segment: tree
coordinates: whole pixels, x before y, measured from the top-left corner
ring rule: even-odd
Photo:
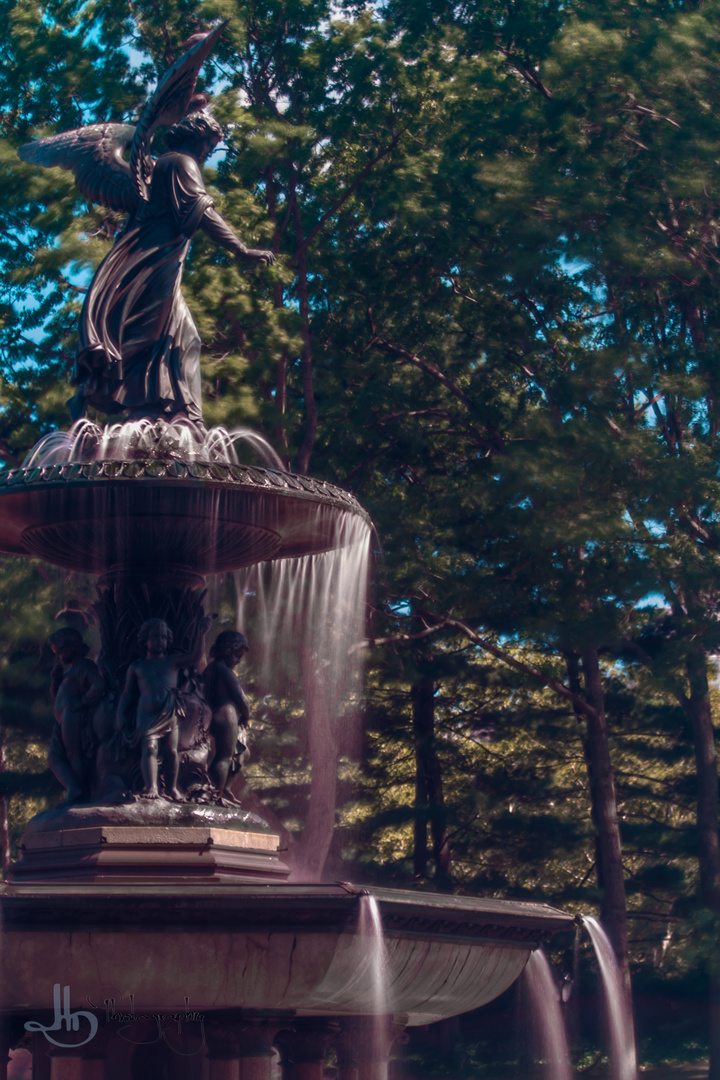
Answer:
[[[701,900],[713,912],[720,873],[717,854],[717,775],[708,658],[717,646],[716,200],[715,195],[717,4],[654,2],[636,13],[619,4],[388,4],[381,10],[274,1],[263,5],[105,5],[77,10],[23,6],[5,14],[3,96],[5,230],[0,236],[2,400],[0,449],[10,464],[62,417],[63,383],[84,276],[121,224],[110,215],[87,210],[63,175],[40,177],[17,162],[12,149],[42,123],[57,129],[92,119],[132,117],[145,78],[153,78],[205,17],[233,14],[231,30],[205,78],[223,85],[217,112],[230,126],[229,151],[214,180],[220,210],[239,232],[279,252],[276,272],[247,277],[199,243],[190,257],[185,284],[204,339],[208,418],[214,423],[254,422],[272,433],[279,451],[294,467],[351,485],[371,512],[383,541],[373,640],[385,641],[368,709],[376,725],[369,768],[394,778],[389,797],[377,791],[354,816],[383,821],[374,869],[393,851],[422,871],[428,822],[435,826],[435,868],[464,887],[549,889],[522,834],[513,844],[515,781],[529,805],[556,794],[568,798],[582,829],[563,817],[562,852],[536,845],[587,899],[586,873],[597,874],[596,900],[624,959],[639,886],[654,929],[642,963],[662,939],[671,888],[649,897],[657,867],[673,852],[691,895],[695,882],[688,859],[688,800],[696,794]],[[445,737],[448,714],[480,715],[492,680],[480,658],[494,656],[521,688],[508,693],[503,720],[519,709],[499,771],[480,765],[494,744],[471,738],[460,720]],[[293,743],[293,783],[282,785],[280,762],[272,761],[278,809],[297,817],[306,759]],[[533,777],[522,742],[547,748],[542,725],[560,741],[572,737],[572,754]],[[492,829],[472,827],[473,770],[482,776]],[[58,58],[58,79],[41,85],[36,48]],[[697,788],[691,792],[686,752],[688,729],[694,732]],[[532,838],[542,833],[541,814],[522,824]],[[135,69],[119,47],[131,43],[142,57]],[[660,774],[664,753],[673,761],[666,791]],[[468,868],[475,859],[490,870],[474,878]],[[720,1047],[713,1046],[711,1075],[718,1076]]]

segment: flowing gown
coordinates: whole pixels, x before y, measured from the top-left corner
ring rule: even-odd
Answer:
[[[182,415],[201,422],[200,338],[180,289],[183,267],[191,238],[214,202],[205,189],[197,160],[186,153],[172,152],[159,157],[154,166],[149,201],[142,204],[96,272],[85,299],[80,320],[78,350],[72,378],[90,405],[111,414],[127,410],[131,418]]]

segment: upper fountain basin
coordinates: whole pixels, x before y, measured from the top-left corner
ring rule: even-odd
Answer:
[[[334,485],[278,470],[226,463],[132,458],[23,467],[0,474],[0,552],[38,557],[65,568],[99,573],[115,566],[185,565],[200,573],[224,572],[268,559],[315,554],[344,546],[353,536],[347,522],[368,518],[353,496]]]

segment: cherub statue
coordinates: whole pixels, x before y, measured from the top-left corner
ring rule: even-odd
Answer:
[[[58,661],[52,672],[51,687],[55,700],[54,714],[56,723],[51,737],[48,764],[58,780],[67,789],[66,804],[72,804],[88,797],[93,753],[93,711],[106,693],[105,683],[96,664],[87,657],[88,648],[77,629],[65,626],[50,635],[49,643]]]
[[[242,754],[246,748],[246,729],[249,722],[249,709],[247,699],[233,670],[248,650],[249,645],[245,635],[235,631],[224,631],[219,634],[210,651],[211,662],[206,667],[203,676],[207,701],[212,711],[210,732],[214,740],[214,754],[208,775],[222,800],[227,782],[232,771],[237,771]]]
[[[197,107],[208,103],[208,95],[194,93],[197,75],[227,23],[198,36],[163,76],[135,126],[117,123],[91,125],[29,143],[18,150],[23,161],[46,166],[62,166],[72,170],[79,190],[96,203],[129,213],[127,224],[92,279],[80,317],[78,346],[72,379],[78,391],[68,403],[73,421],[84,415],[88,404],[110,415],[126,411],[129,419],[185,417],[202,424],[199,335],[180,291],[183,266],[191,238],[198,228],[245,261],[273,264],[273,252],[248,248],[213,208],[213,200],[204,187],[200,167],[223,136],[219,123]],[[148,154],[152,135],[161,124],[170,126],[165,136],[169,151],[153,161]],[[130,147],[129,165],[121,156]]]
[[[182,801],[183,796],[178,787],[179,756],[178,751],[178,722],[183,713],[183,706],[178,688],[178,679],[181,669],[194,666],[201,660],[205,646],[205,635],[213,619],[206,616],[200,623],[193,650],[189,653],[167,653],[172,645],[172,633],[164,619],[152,618],[145,621],[138,632],[138,643],[145,653],[145,657],[130,664],[117,712],[117,729],[123,733],[124,742],[131,747],[141,746],[142,796],[152,799],[159,799],[158,776],[158,757],[161,752],[166,794],[171,800]]]

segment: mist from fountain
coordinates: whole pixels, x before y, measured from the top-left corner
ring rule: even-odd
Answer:
[[[611,1080],[637,1080],[637,1064],[632,1015],[627,1015],[621,976],[611,944],[600,922],[592,916],[580,915],[582,923],[587,929],[596,955],[601,976],[605,1003],[610,1048]]]
[[[23,469],[63,463],[152,458],[171,461],[241,464],[240,448],[244,447],[252,457],[254,464],[285,472],[282,460],[264,437],[246,426],[228,431],[223,428],[206,429],[184,418],[178,418],[171,421],[143,419],[101,426],[87,419],[78,420],[66,431],[51,432],[43,437],[23,460]]]
[[[541,1065],[545,1080],[572,1080],[573,1072],[570,1063],[567,1039],[558,990],[548,961],[542,949],[538,948],[531,954],[522,976],[522,987],[531,1025],[536,1059]]]

